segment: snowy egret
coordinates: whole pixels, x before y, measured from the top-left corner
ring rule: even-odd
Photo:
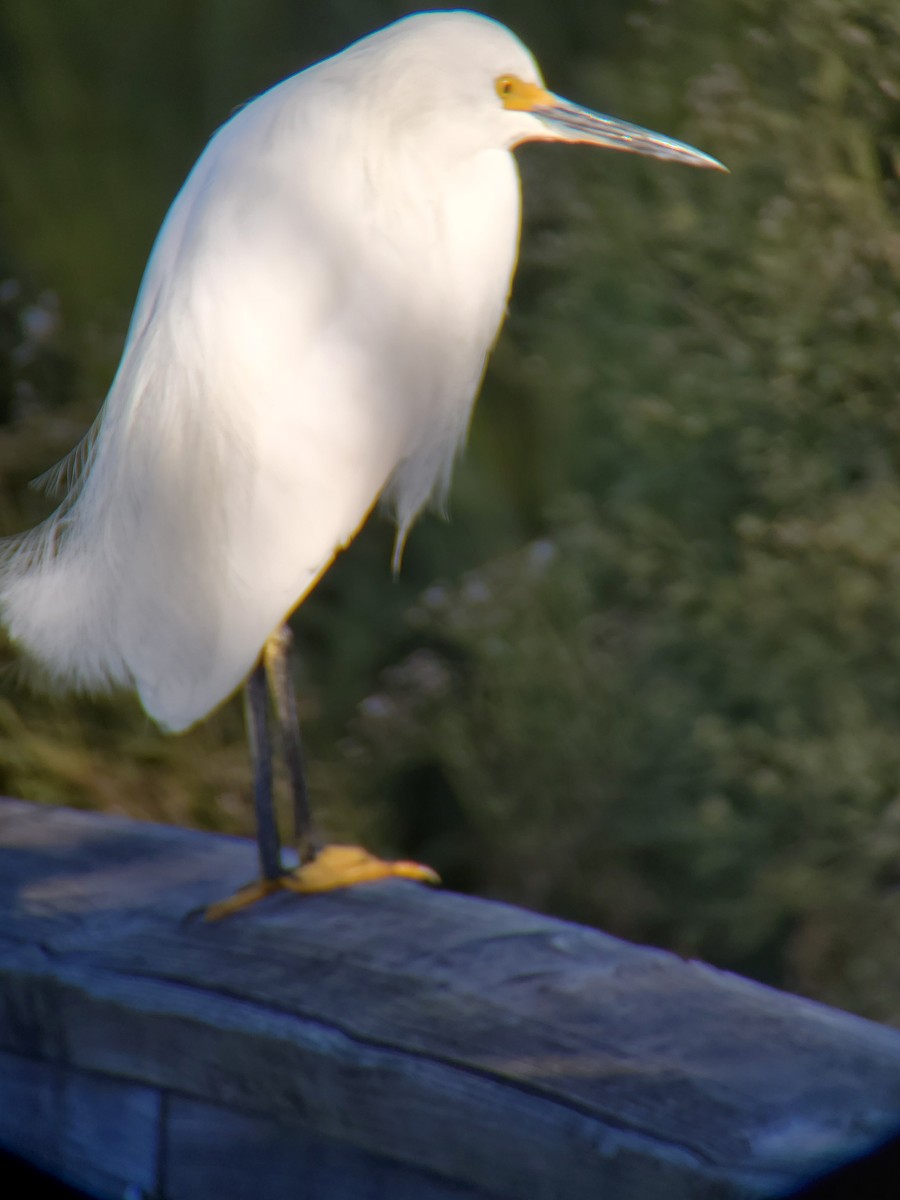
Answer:
[[[685,144],[570,103],[547,90],[533,56],[505,26],[459,10],[409,16],[279,84],[238,111],[211,139],[171,207],[149,258],[117,373],[94,431],[54,475],[65,499],[45,524],[7,544],[0,576],[0,606],[11,637],[61,683],[86,689],[122,684],[135,688],[147,713],[165,730],[181,732],[208,714],[245,682],[262,877],[234,906],[279,887],[313,891],[392,874],[429,878],[427,868],[379,861],[358,848],[318,847],[310,820],[287,656],[287,620],[382,497],[397,518],[395,565],[412,522],[429,500],[444,495],[492,345],[503,319],[518,253],[521,189],[511,149],[528,140],[585,143],[713,169],[721,164]],[[284,872],[272,804],[268,686],[280,725],[295,797],[300,868]]]

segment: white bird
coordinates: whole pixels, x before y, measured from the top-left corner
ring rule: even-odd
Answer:
[[[286,620],[383,498],[397,517],[396,564],[411,525],[428,501],[443,497],[507,303],[518,252],[521,186],[511,150],[525,141],[581,142],[714,169],[721,164],[683,143],[574,105],[547,90],[534,57],[507,28],[480,15],[459,11],[411,15],[277,85],[238,111],[211,139],[176,198],[155,241],[138,296],[119,367],[94,431],[55,474],[67,494],[47,522],[7,545],[0,577],[0,609],[12,639],[61,683],[88,690],[120,685],[135,688],[147,713],[167,731],[183,731],[206,716],[247,680],[263,883],[244,899],[281,885],[310,890],[414,869],[318,847],[309,819],[288,674]],[[284,873],[272,811],[266,673],[285,732],[297,803],[302,866]]]

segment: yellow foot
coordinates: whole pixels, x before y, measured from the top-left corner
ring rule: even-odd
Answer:
[[[208,907],[204,915],[205,921],[215,921],[231,915],[280,890],[287,890],[302,894],[320,893],[392,877],[401,878],[432,884],[440,884],[440,876],[429,867],[410,861],[387,862],[378,858],[359,846],[332,844],[324,847],[313,860],[273,880],[259,880],[241,889],[233,895]]]
[[[303,894],[319,893],[387,878],[396,877],[432,884],[440,884],[440,878],[432,868],[410,861],[384,861],[371,854],[361,846],[330,844],[321,849],[314,860],[299,867],[281,879],[282,887]]]
[[[284,888],[283,877],[273,880],[260,879],[240,889],[231,896],[206,908],[204,915],[204,921],[215,921],[231,915]]]

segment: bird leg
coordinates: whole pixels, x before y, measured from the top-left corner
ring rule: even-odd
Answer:
[[[232,896],[208,907],[204,917],[210,922],[229,915],[280,889],[284,872],[281,860],[281,847],[274,805],[272,760],[273,756],[268,714],[267,667],[263,656],[256,666],[245,684],[245,717],[253,774],[257,835],[261,875],[260,879],[241,889]]]
[[[280,839],[274,805],[273,780],[273,752],[269,725],[266,668],[262,659],[253,670],[245,688],[245,716],[254,780],[254,798],[261,877],[269,881],[277,880],[283,872]]]
[[[262,878],[206,910],[206,920],[216,920],[233,913],[280,889],[306,894],[324,892],[391,877],[396,877],[435,884],[440,882],[438,875],[429,867],[409,861],[383,861],[360,846],[335,844],[321,845],[312,820],[294,687],[290,669],[291,632],[285,624],[266,641],[261,658],[247,682],[245,692],[248,735],[253,766],[258,841]],[[273,798],[272,747],[269,731],[267,684],[271,691],[292,793],[296,843],[301,864],[294,871],[286,871],[282,865]]]
[[[305,762],[298,718],[296,697],[291,670],[293,636],[288,625],[284,623],[266,642],[262,658],[272,695],[280,733],[282,750],[288,773],[293,803],[294,838],[301,865],[314,860],[320,848],[320,842],[315,833],[309,801]]]
[[[286,623],[266,643],[263,656],[280,728],[282,745],[292,789],[295,826],[295,837],[300,863],[299,868],[282,876],[281,887],[303,894],[327,891],[390,877],[398,877],[438,884],[439,878],[431,868],[408,861],[387,862],[376,857],[360,846],[334,844],[322,845],[314,830],[308,798],[308,792],[290,660],[293,637]]]

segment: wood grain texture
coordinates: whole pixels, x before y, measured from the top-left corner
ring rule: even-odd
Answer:
[[[61,1064],[35,1061],[0,1051],[0,1143],[61,1179],[98,1197],[121,1198],[129,1186],[150,1195],[155,1185],[159,1150],[160,1094],[154,1090],[128,1082],[70,1069]]]
[[[391,882],[318,897],[277,897],[219,925],[206,925],[192,912],[252,877],[255,851],[248,842],[5,800],[0,803],[0,1047],[297,1129],[478,1192],[529,1200],[730,1198],[772,1195],[869,1146],[900,1126],[900,1033],[676,957],[503,905]]]
[[[169,1105],[163,1171],[166,1200],[195,1200],[199,1197],[225,1197],[229,1200],[367,1200],[495,1200],[484,1191],[477,1191],[401,1166],[338,1141],[312,1134],[303,1126],[278,1123],[180,1097],[173,1097]]]

